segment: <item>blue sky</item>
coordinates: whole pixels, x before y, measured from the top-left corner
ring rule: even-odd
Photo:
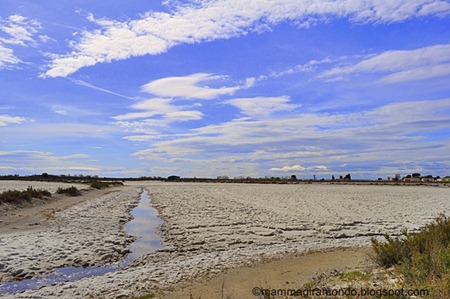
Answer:
[[[328,178],[351,173],[353,178],[376,178],[416,172],[443,176],[450,175],[450,1],[408,0],[386,1],[373,0],[363,1],[340,0],[330,1],[270,0],[242,1],[237,0],[151,1],[82,1],[78,0],[0,1],[0,174],[27,174],[42,173],[136,177],[179,175],[184,177],[249,176],[255,177],[296,175],[300,178]]]

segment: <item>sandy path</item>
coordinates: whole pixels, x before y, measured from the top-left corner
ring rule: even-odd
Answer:
[[[141,258],[128,268],[101,276],[83,279],[16,295],[9,298],[56,298],[60,297],[83,298],[91,296],[95,298],[125,298],[151,292],[163,294],[166,290],[190,285],[191,280],[203,281],[216,277],[228,269],[254,265],[259,262],[279,259],[285,255],[330,248],[367,246],[372,236],[379,236],[385,233],[398,234],[403,227],[416,231],[440,213],[450,214],[449,188],[410,186],[296,185],[266,185],[140,182],[131,184],[137,187],[125,187],[113,197],[103,197],[69,209],[61,225],[61,230],[46,236],[51,240],[61,239],[61,232],[73,232],[75,228],[80,236],[91,234],[94,227],[101,238],[95,240],[94,244],[100,244],[102,238],[116,239],[116,233],[108,229],[111,225],[117,231],[120,217],[126,209],[116,208],[132,204],[138,185],[145,184],[153,204],[166,222],[161,228],[165,249]],[[90,215],[89,226],[70,226],[81,215]],[[87,255],[98,256],[88,245],[82,251]],[[27,254],[33,255],[36,251],[30,250]],[[110,212],[115,210],[121,210],[118,214]],[[10,240],[12,244],[18,244],[16,240]],[[23,247],[31,243],[24,242]],[[104,234],[101,229],[107,230]]]

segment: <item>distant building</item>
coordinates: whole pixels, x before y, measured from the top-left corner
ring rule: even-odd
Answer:
[[[421,180],[423,182],[435,182],[435,179],[432,177],[422,177]]]

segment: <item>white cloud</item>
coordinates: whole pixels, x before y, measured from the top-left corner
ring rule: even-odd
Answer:
[[[161,134],[152,128],[157,127],[167,127],[170,123],[197,120],[202,119],[203,115],[200,111],[194,110],[185,110],[191,107],[173,105],[172,99],[160,98],[153,98],[131,105],[131,109],[143,110],[138,112],[132,112],[112,117],[119,122],[117,122],[118,125],[135,134],[140,134],[123,137],[126,139],[132,141],[147,141],[159,138]]]
[[[122,138],[130,141],[141,142],[145,142],[153,140],[158,138],[160,136],[146,135],[133,135],[129,136],[126,136]]]
[[[38,32],[41,27],[40,23],[34,20],[28,20],[24,17],[19,15],[12,15],[6,20],[0,19],[0,31],[4,32],[7,37],[0,37],[0,42],[4,44],[17,45],[22,46],[31,45],[35,45],[34,35]]]
[[[17,64],[21,62],[21,60],[15,56],[13,50],[10,49],[5,47],[0,44],[0,69],[6,68],[8,65],[12,65]]]
[[[49,105],[49,107],[54,113],[74,118],[81,117],[90,116],[94,116],[99,115],[99,112],[95,111],[96,110],[90,109],[82,108],[70,105],[54,104]]]
[[[300,113],[281,118],[266,118],[262,119],[240,118],[227,122],[195,128],[178,135],[170,135],[170,139],[159,138],[151,141],[150,148],[137,151],[134,156],[144,160],[157,161],[165,165],[182,162],[186,169],[198,169],[207,161],[214,161],[214,171],[204,169],[205,173],[225,174],[233,176],[243,174],[238,172],[225,171],[231,163],[248,165],[260,169],[254,172],[264,175],[269,171],[290,172],[297,171],[305,175],[321,173],[345,175],[345,169],[352,169],[352,174],[366,175],[375,172],[374,165],[393,165],[398,168],[407,161],[414,161],[418,164],[447,156],[446,151],[450,144],[450,140],[427,140],[427,136],[448,129],[450,122],[450,99],[428,101],[414,101],[390,104],[364,111],[328,114]],[[307,165],[297,164],[297,161],[306,161]],[[266,169],[267,165],[273,165],[272,169]]]
[[[21,117],[16,117],[5,115],[0,115],[0,126],[6,126],[9,124],[18,124],[22,123],[25,119]]]
[[[59,137],[62,140],[69,138],[105,138],[118,130],[112,126],[75,123],[33,123],[31,124],[26,124],[19,126],[9,126],[2,129],[2,137],[5,136],[5,139],[11,142],[18,140],[23,142],[24,135],[27,140],[36,140],[40,141],[47,140],[54,140]]]
[[[5,165],[5,170],[11,170],[35,173],[47,172],[60,173],[66,173],[70,171],[96,172],[100,171],[101,167],[96,165],[92,165],[82,161],[90,158],[90,156],[86,154],[74,154],[66,156],[58,156],[51,152],[15,150],[16,151],[0,151],[0,164]]]
[[[302,172],[307,170],[326,171],[328,170],[328,167],[321,165],[318,166],[304,167],[300,165],[294,165],[292,166],[284,166],[280,168],[271,168],[270,171],[277,172],[293,172],[298,171]]]
[[[171,99],[159,98],[153,98],[132,105],[131,108],[140,110],[144,111],[137,112],[133,112],[113,117],[115,120],[123,121],[146,118],[151,118],[156,116],[160,116],[159,120],[163,120],[166,124],[167,123],[175,121],[179,121],[196,120],[201,119],[202,115],[201,111],[191,110],[182,110],[186,107],[173,105]]]
[[[269,170],[276,172],[287,172],[298,171],[302,171],[306,170],[306,168],[301,166],[302,165],[294,165],[292,166],[284,166],[280,168],[272,168]]]
[[[299,64],[289,68],[282,71],[274,72],[271,73],[270,76],[271,77],[277,78],[298,73],[309,73],[315,71],[318,65],[324,64],[333,62],[332,61],[332,60],[328,58],[319,61],[317,60],[312,60],[304,64]]]
[[[227,39],[265,30],[269,30],[273,26],[284,21],[293,21],[306,27],[331,18],[347,18],[355,22],[398,22],[410,18],[420,16],[444,16],[450,14],[450,4],[446,1],[415,0],[379,1],[378,0],[356,1],[341,0],[331,1],[265,0],[246,2],[235,0],[219,1],[201,0],[191,4],[180,4],[172,13],[158,12],[147,13],[140,19],[123,22],[95,18],[90,16],[90,20],[98,25],[100,29],[92,31],[83,31],[78,42],[73,43],[73,49],[71,53],[55,56],[45,75],[50,77],[67,76],[84,67],[116,60],[121,60],[136,56],[161,54],[178,45],[206,42],[218,39]]]
[[[290,104],[290,98],[287,96],[283,96],[281,97],[266,97],[244,98],[239,98],[226,101],[225,103],[235,106],[243,111],[241,112],[252,117],[266,117],[276,112],[285,111],[291,111],[298,107],[298,105]]]
[[[317,166],[313,166],[312,168],[316,170],[323,171],[327,171],[328,169],[328,167],[327,166],[319,165]]]
[[[180,109],[171,104],[172,99],[156,98],[152,98],[132,105],[131,108],[139,110],[144,110],[139,112],[133,112],[113,117],[113,119],[120,120],[120,121],[152,117],[158,115],[165,115],[171,112],[174,112]]]
[[[394,83],[427,79],[441,76],[450,75],[450,44],[442,44],[411,50],[396,50],[388,51],[368,57],[361,61],[352,65],[334,68],[323,73],[321,77],[332,78],[341,78],[352,74],[363,73],[376,73],[387,74],[379,81],[385,83]]]
[[[33,20],[28,20],[24,17],[19,15],[12,15],[5,19],[0,18],[0,69],[4,69],[12,65],[18,64],[22,62],[19,58],[14,55],[14,51],[12,47],[17,46],[35,46],[36,44],[34,36],[41,27],[37,21]]]
[[[215,76],[211,74],[199,73],[181,77],[170,77],[156,80],[142,86],[142,90],[148,93],[163,97],[180,97],[190,99],[213,99],[220,95],[232,94],[236,91],[242,88],[241,86],[229,87],[211,88],[205,85],[199,86],[202,83],[217,81],[226,78],[223,76]],[[250,81],[245,84],[249,85],[254,84]]]

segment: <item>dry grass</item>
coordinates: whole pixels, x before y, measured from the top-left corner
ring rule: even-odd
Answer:
[[[25,201],[29,201],[34,198],[38,198],[41,199],[45,197],[51,197],[51,193],[49,191],[45,190],[37,189],[33,189],[32,187],[28,187],[25,191],[10,190],[0,193],[0,204],[6,203],[19,204],[23,203]]]

